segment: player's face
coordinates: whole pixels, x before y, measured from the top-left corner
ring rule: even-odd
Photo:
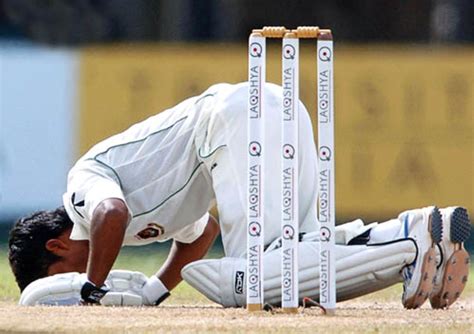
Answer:
[[[70,253],[68,256],[68,262],[72,270],[69,271],[76,271],[81,273],[86,272],[89,250],[89,241],[85,240],[70,240]]]
[[[46,248],[51,252],[61,258],[57,262],[53,263],[48,269],[48,274],[49,276],[60,273],[73,272],[77,272],[82,273],[86,272],[89,249],[89,241],[85,240],[71,240],[69,237],[72,230],[67,230],[56,239],[51,239],[47,241]]]

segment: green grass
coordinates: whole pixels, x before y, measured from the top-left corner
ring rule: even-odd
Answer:
[[[136,248],[130,247],[123,249],[114,267],[116,268],[140,271],[148,275],[155,273],[164,261],[168,251],[166,244],[165,246],[151,246]],[[7,252],[5,247],[0,247],[0,301],[16,301],[19,297],[19,290],[9,267],[7,257]],[[167,302],[173,304],[197,304],[208,303],[207,299],[187,284],[183,282],[173,291],[172,296]],[[401,295],[401,286],[400,284],[390,288],[362,298],[372,299],[380,302],[399,300]],[[465,296],[470,295],[474,295],[474,266],[471,266],[470,278],[463,294]],[[207,256],[210,258],[217,258],[223,255],[221,249],[215,249]]]
[[[9,266],[7,256],[7,251],[5,247],[0,247],[0,301],[19,299],[19,290],[17,286],[12,273]]]

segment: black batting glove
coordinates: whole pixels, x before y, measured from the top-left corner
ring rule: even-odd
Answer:
[[[81,296],[82,300],[85,304],[100,304],[100,300],[104,297],[107,292],[109,292],[109,288],[105,285],[101,287],[97,287],[96,285],[89,281],[85,281],[87,282],[82,286],[81,292]]]

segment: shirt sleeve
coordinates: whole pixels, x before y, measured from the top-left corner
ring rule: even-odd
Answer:
[[[187,226],[177,232],[173,237],[174,240],[184,243],[188,244],[193,242],[202,235],[207,224],[209,219],[209,213],[207,213],[194,223]]]
[[[73,219],[74,225],[71,233],[70,238],[74,240],[85,240],[89,239],[90,231],[90,226],[94,211],[101,202],[106,199],[113,198],[121,199],[126,203],[122,192],[119,185],[113,181],[104,178],[100,178],[95,181],[93,186],[86,190],[82,189],[78,190],[71,194],[66,194],[64,202],[66,203],[66,196],[72,199],[70,207],[71,207],[73,216],[71,218],[75,217],[78,219]],[[129,212],[131,214],[130,209]]]
[[[85,206],[84,208],[86,217],[89,222],[91,222],[94,211],[97,207],[103,200],[112,198],[121,199],[125,203],[126,203],[122,192],[119,185],[115,182],[107,179],[98,179],[95,183],[85,194],[84,201]]]

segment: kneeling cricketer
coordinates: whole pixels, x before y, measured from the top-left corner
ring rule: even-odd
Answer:
[[[247,83],[214,85],[204,92],[95,145],[69,171],[67,190],[63,197],[64,206],[53,211],[41,211],[19,220],[11,231],[9,243],[9,262],[22,293],[20,303],[24,305],[51,304],[158,305],[182,279],[213,301],[225,307],[245,306],[246,243]],[[433,308],[446,308],[459,297],[466,283],[469,270],[469,256],[462,244],[469,236],[471,227],[466,209],[454,206],[442,209],[430,206],[403,212],[396,218],[383,223],[366,224],[358,220],[338,226],[336,234],[337,301],[347,300],[403,282],[402,304],[407,308],[419,308],[428,298]],[[299,256],[300,302],[304,297],[319,298],[318,227],[316,217],[317,181],[318,172],[315,147],[310,119],[305,107],[300,102],[299,211]],[[268,188],[265,198],[265,217],[264,294],[266,302],[277,305],[281,302],[280,277],[280,226],[279,171],[267,163],[266,180]],[[143,245],[171,239],[173,243],[168,258],[156,274],[148,278],[142,273],[111,269],[123,245]],[[282,91],[278,85],[265,84],[265,110],[280,110]],[[226,256],[220,259],[202,260],[220,231]],[[279,143],[279,126],[266,126],[265,137],[268,143]],[[269,145],[267,154],[279,162],[279,145]],[[219,223],[207,212],[216,204],[219,215]]]

